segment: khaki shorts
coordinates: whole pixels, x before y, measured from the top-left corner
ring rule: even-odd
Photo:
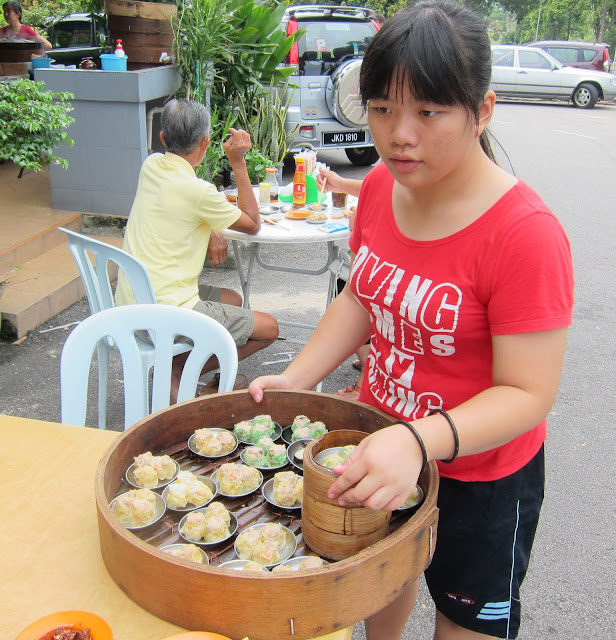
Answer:
[[[251,310],[236,306],[221,303],[221,291],[219,288],[207,285],[199,285],[199,291],[200,301],[195,305],[194,310],[216,320],[228,330],[237,346],[244,346],[252,334],[255,321],[254,314]]]
[[[253,311],[244,308],[221,303],[221,290],[216,287],[205,285],[199,285],[199,292],[200,300],[192,310],[212,318],[221,324],[228,330],[237,346],[244,346],[252,334],[255,321]],[[139,330],[135,333],[142,339],[152,344],[153,343],[148,331]],[[192,340],[184,336],[177,336],[175,342],[193,344]]]

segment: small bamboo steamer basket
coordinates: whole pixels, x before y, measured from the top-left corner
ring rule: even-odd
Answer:
[[[257,405],[246,391],[222,393],[181,403],[147,416],[116,438],[99,463],[95,479],[95,493],[102,558],[111,577],[129,598],[154,615],[190,630],[206,629],[236,639],[248,637],[252,640],[302,640],[319,637],[345,628],[377,612],[395,599],[403,588],[420,576],[429,564],[435,547],[438,518],[437,497],[439,481],[436,463],[432,462],[418,479],[426,497],[417,512],[383,539],[353,556],[320,569],[302,572],[263,574],[226,571],[215,566],[189,563],[160,551],[149,535],[139,536],[120,525],[107,505],[121,488],[124,474],[134,457],[147,450],[160,451],[185,443],[196,428],[209,427],[233,428],[234,423],[262,414],[270,414],[282,425],[291,424],[295,416],[302,413],[325,423],[331,431],[351,427],[370,433],[394,423],[393,417],[364,404],[317,392],[266,391],[262,402]],[[164,516],[160,524],[152,528],[164,529]]]
[[[347,558],[386,537],[388,533],[391,512],[372,510],[359,506],[341,507],[336,500],[328,498],[327,492],[338,475],[314,461],[317,454],[327,449],[349,445],[358,445],[369,433],[342,429],[327,433],[307,446],[304,455],[304,477],[302,511],[302,529],[304,538],[311,549],[321,556],[334,560],[341,560]]]

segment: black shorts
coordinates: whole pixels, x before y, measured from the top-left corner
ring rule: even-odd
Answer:
[[[441,477],[438,499],[439,517],[436,550],[432,561],[425,573],[427,584],[437,609],[446,617],[463,628],[499,638],[513,639],[517,637],[520,621],[520,588],[526,573],[544,493],[544,452],[543,447],[530,462],[514,474],[495,481],[483,482],[463,482]]]

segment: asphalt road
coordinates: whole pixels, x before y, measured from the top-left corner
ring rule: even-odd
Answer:
[[[612,366],[616,358],[616,342],[613,329],[616,310],[616,262],[613,257],[616,233],[614,184],[616,180],[616,103],[601,105],[590,111],[577,110],[563,104],[528,104],[505,102],[497,104],[492,131],[504,150],[499,157],[543,197],[559,217],[571,240],[576,276],[576,306],[560,393],[548,421],[546,497],[530,569],[522,591],[523,613],[520,640],[603,640],[615,636],[610,619],[616,600],[614,596],[616,476],[614,472],[616,381]],[[33,332],[20,346],[0,342],[0,413],[57,421],[60,417],[58,376],[61,348],[69,330],[56,328],[89,315],[87,305],[83,300]],[[316,320],[323,311],[327,277],[294,276],[258,270],[251,298],[253,309],[269,311],[287,319]],[[264,373],[282,371],[284,364],[267,365],[263,363],[287,357],[279,353],[297,350],[280,342],[240,364],[240,371],[251,379]],[[404,640],[431,639],[433,608],[423,587],[416,610],[405,630]],[[325,254],[314,249],[297,246],[283,256],[279,248],[268,249],[268,260],[289,259],[295,264],[311,264]],[[342,152],[320,153],[319,158],[344,175],[361,178],[367,170],[351,166]],[[331,392],[355,381],[356,373],[348,361],[326,380],[323,391]],[[117,364],[112,370],[111,423],[120,424],[122,395],[121,374]],[[220,269],[203,274],[211,283],[239,289],[236,272]],[[357,625],[353,640],[364,638],[362,625]],[[89,414],[90,424],[95,424],[94,413]]]

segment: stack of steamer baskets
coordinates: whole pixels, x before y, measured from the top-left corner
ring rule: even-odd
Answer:
[[[252,640],[300,640],[322,636],[363,620],[390,603],[408,582],[418,577],[430,563],[436,542],[438,475],[435,463],[431,463],[418,479],[425,498],[417,509],[401,510],[392,515],[360,508],[343,508],[325,495],[336,474],[314,462],[319,453],[329,448],[358,443],[364,435],[393,423],[393,418],[364,404],[313,392],[267,391],[261,404],[256,404],[245,390],[195,399],[150,415],[119,436],[99,463],[95,486],[102,557],[111,576],[132,600],[158,617],[191,630],[209,630],[234,638],[248,637]],[[206,549],[210,565],[186,561],[159,550],[165,546],[182,542],[177,527],[183,514],[167,510],[159,520],[142,529],[129,531],[113,516],[108,503],[129,488],[124,475],[136,456],[147,451],[170,455],[182,468],[201,476],[209,476],[224,462],[239,462],[239,449],[221,459],[201,459],[188,448],[188,439],[198,429],[209,427],[232,429],[236,423],[267,413],[281,426],[290,425],[299,413],[325,423],[330,432],[306,446],[304,454],[304,500],[301,513],[272,506],[259,491],[242,497],[214,499],[223,502],[239,523],[238,534],[253,524],[275,521],[290,529],[298,542],[294,556],[317,554],[330,561],[318,569],[282,572],[246,572],[221,569],[218,565],[235,557],[233,539]],[[274,475],[274,470],[262,472],[266,480]]]
[[[0,75],[5,76],[27,76],[32,55],[41,56],[44,52],[43,43],[34,41],[2,41],[0,44]]]

